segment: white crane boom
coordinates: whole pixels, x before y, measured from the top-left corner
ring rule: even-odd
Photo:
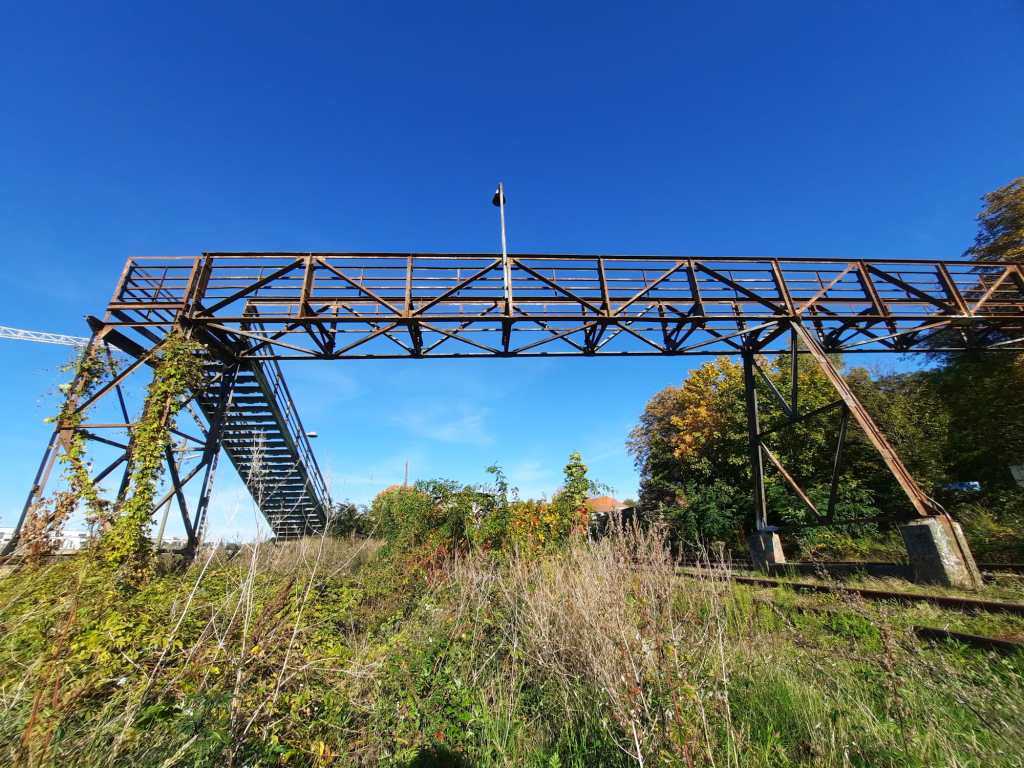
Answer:
[[[27,330],[4,326],[0,326],[0,338],[4,338],[54,344],[77,347],[82,347],[90,343],[88,338],[67,335]]]

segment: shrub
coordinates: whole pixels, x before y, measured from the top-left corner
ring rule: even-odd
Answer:
[[[573,538],[583,536],[588,528],[589,516],[585,503],[588,495],[594,486],[587,478],[587,468],[578,452],[572,452],[564,469],[564,483],[551,502],[529,500],[513,502],[509,508],[509,528],[512,541],[526,550],[563,545]]]
[[[399,548],[411,548],[427,544],[453,551],[465,549],[469,542],[469,530],[483,506],[484,494],[473,486],[464,486],[456,481],[438,480],[419,481],[413,486],[393,486],[380,493],[371,504],[369,519],[370,529]]]
[[[963,527],[975,557],[980,560],[996,562],[1024,562],[1024,489],[999,490],[949,504],[950,513]]]

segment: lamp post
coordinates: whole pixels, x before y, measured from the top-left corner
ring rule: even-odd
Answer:
[[[499,208],[500,218],[500,227],[504,289],[504,296],[506,304],[506,315],[511,315],[511,272],[507,249],[505,210],[506,198],[503,183],[499,181],[497,188],[492,198],[492,204]]]

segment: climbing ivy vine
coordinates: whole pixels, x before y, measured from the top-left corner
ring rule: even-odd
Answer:
[[[102,498],[91,478],[89,465],[86,459],[86,437],[81,429],[82,415],[78,410],[79,403],[91,397],[108,371],[108,363],[104,361],[99,344],[90,344],[70,363],[62,369],[74,373],[72,381],[59,387],[65,396],[59,415],[46,419],[48,423],[56,422],[64,448],[60,457],[66,488],[49,498],[40,500],[29,511],[19,537],[21,549],[30,560],[36,560],[55,551],[64,524],[83,500],[89,522],[93,524],[104,519],[110,504]],[[109,367],[115,365],[111,359]]]
[[[170,429],[186,394],[203,384],[202,345],[188,337],[184,331],[176,330],[165,338],[157,354],[153,379],[148,387],[141,417],[132,427],[128,494],[102,536],[98,550],[101,560],[119,570],[122,582],[132,582],[143,576],[151,561],[152,545],[148,536],[155,497],[162,471],[165,452],[171,443]]]

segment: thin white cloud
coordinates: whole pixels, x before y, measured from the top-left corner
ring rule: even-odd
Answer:
[[[405,464],[409,461],[410,473],[410,482],[418,478],[417,469],[426,463],[418,452],[410,452],[386,457],[368,464],[364,462],[349,469],[343,469],[338,466],[339,459],[330,455],[321,465],[332,498],[349,500],[359,503],[367,503],[381,490],[393,484],[402,482],[404,478]]]
[[[487,420],[489,409],[469,403],[435,402],[407,406],[392,418],[394,423],[418,436],[441,442],[475,445],[489,445],[495,441],[487,428]]]
[[[541,461],[528,459],[515,462],[503,468],[511,485],[518,489],[521,498],[536,498],[549,497],[554,489],[561,481],[560,467],[549,465]]]
[[[356,377],[329,365],[313,365],[307,362],[293,364],[285,372],[289,387],[295,400],[297,409],[307,428],[316,422],[332,416],[338,405],[352,400],[358,397],[362,389],[359,381]]]

